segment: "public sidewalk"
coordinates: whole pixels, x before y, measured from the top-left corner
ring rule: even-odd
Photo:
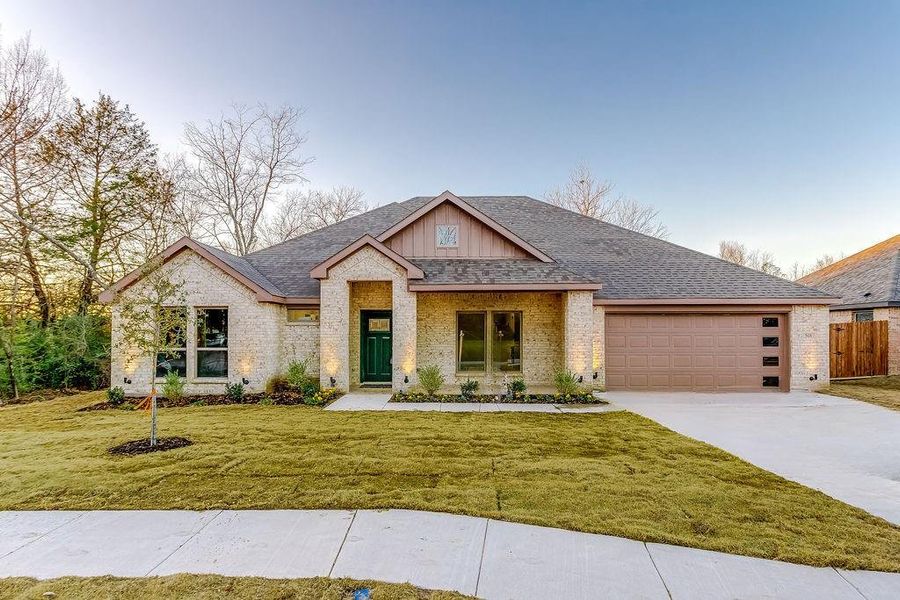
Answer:
[[[328,576],[410,583],[424,588],[452,590],[488,599],[533,598],[627,598],[668,599],[797,598],[875,600],[900,598],[900,574],[819,568],[633,540],[449,514],[415,511],[268,510],[262,511],[92,511],[0,512],[0,577],[21,576],[48,578],[63,576],[148,576],[178,573],[206,573],[277,578]]]

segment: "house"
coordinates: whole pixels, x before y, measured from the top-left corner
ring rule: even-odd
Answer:
[[[585,217],[529,197],[459,197],[447,191],[436,197],[419,197],[382,207],[240,258],[184,237],[163,252],[164,266],[186,281],[189,331],[169,366],[185,376],[189,393],[220,391],[224,382],[245,380],[250,389],[262,389],[269,377],[284,370],[290,360],[307,360],[324,385],[345,389],[382,384],[399,391],[417,383],[417,366],[438,365],[450,385],[476,378],[486,390],[498,389],[507,378],[522,377],[532,389],[552,386],[555,372],[567,368],[586,384],[610,389],[740,391],[808,389],[828,382],[828,304],[836,300],[824,292],[744,268],[674,244]],[[116,350],[112,364],[112,381],[134,394],[147,390],[148,363]],[[134,272],[103,292],[101,299],[112,304],[113,341],[121,343],[121,296],[140,293],[140,272]]]
[[[832,323],[887,321],[887,375],[900,375],[900,235],[896,235],[882,242],[812,273],[799,280],[803,284],[814,286],[840,298],[839,302],[830,306],[830,319]]]

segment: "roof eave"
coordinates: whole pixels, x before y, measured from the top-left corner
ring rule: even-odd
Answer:
[[[850,303],[834,304],[830,306],[830,311],[849,310],[853,310],[883,308],[900,307],[900,301],[877,301],[875,302],[866,302]]]
[[[458,292],[481,291],[487,292],[496,291],[596,291],[602,288],[601,284],[595,283],[484,283],[472,284],[450,283],[440,284],[430,283],[409,283],[409,291],[422,292]]]
[[[839,301],[839,298],[825,297],[792,297],[725,298],[702,297],[684,298],[598,298],[594,297],[594,304],[615,306],[622,305],[831,305]]]

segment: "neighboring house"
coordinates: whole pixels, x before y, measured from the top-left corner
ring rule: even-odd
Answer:
[[[308,360],[323,385],[346,390],[360,385],[386,385],[398,390],[417,384],[417,366],[438,365],[450,386],[472,377],[493,392],[509,378],[521,376],[532,389],[552,386],[555,372],[568,368],[586,384],[612,389],[742,391],[808,389],[828,382],[828,304],[835,300],[828,294],[525,197],[458,197],[448,191],[436,197],[419,197],[383,207],[239,258],[184,237],[164,252],[165,266],[187,282],[189,334],[171,367],[187,377],[189,393],[220,391],[223,382],[248,379],[250,389],[262,389],[270,376],[283,371],[291,360]],[[147,359],[131,361],[119,350],[113,353],[112,381],[134,394],[147,390]],[[137,271],[102,293],[101,300],[112,303],[113,342],[121,341],[119,295],[141,293]]]
[[[799,280],[803,284],[814,286],[840,298],[839,302],[830,306],[830,318],[833,323],[869,321],[888,321],[888,375],[900,375],[900,234],[808,275]]]

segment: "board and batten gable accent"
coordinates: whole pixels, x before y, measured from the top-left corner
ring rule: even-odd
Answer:
[[[524,259],[531,258],[527,253],[484,223],[466,213],[453,204],[446,202],[436,207],[386,240],[385,244],[394,251],[407,258],[517,258]],[[437,239],[437,229],[438,225],[458,225],[458,238],[456,247],[439,247]]]

